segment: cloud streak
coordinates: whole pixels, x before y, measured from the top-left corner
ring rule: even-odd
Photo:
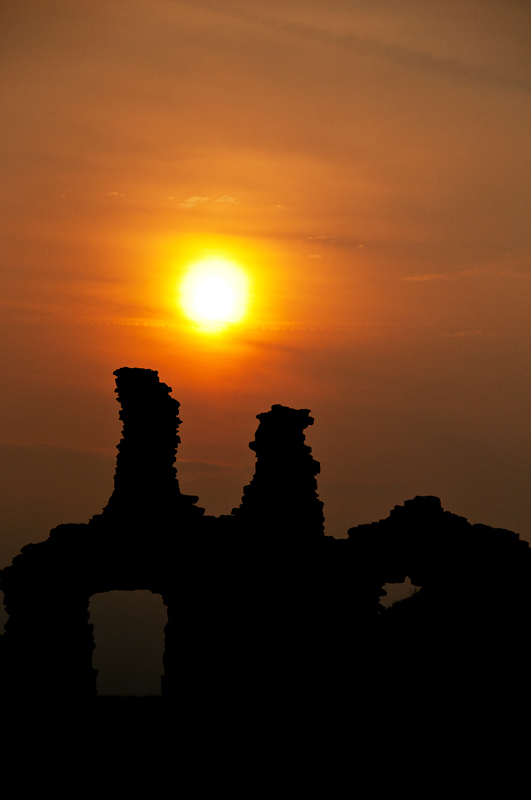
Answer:
[[[482,330],[466,330],[462,331],[448,333],[444,333],[441,335],[445,338],[466,338],[485,337],[489,338],[494,336],[494,333],[486,332]]]
[[[400,280],[407,282],[427,282],[446,281],[451,282],[470,277],[477,277],[489,275],[505,278],[527,278],[531,277],[531,271],[519,270],[505,270],[497,268],[483,268],[479,267],[463,270],[458,270],[453,272],[435,273],[429,273],[416,275],[404,276]]]
[[[210,3],[211,8],[215,11],[282,34],[289,34],[296,37],[337,46],[360,55],[376,56],[401,65],[422,71],[490,85],[495,87],[531,93],[531,81],[513,77],[496,70],[466,62],[458,58],[445,56],[407,46],[386,42],[382,40],[349,32],[343,34],[307,23],[258,14],[234,8],[228,10],[215,3]],[[185,1],[186,6],[192,4]]]
[[[224,195],[216,200],[209,197],[201,196],[193,196],[178,204],[182,208],[190,209],[208,203],[213,202],[225,204],[236,204],[238,200],[234,197]]]

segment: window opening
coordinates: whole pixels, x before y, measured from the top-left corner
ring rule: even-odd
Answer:
[[[384,608],[388,608],[395,603],[405,599],[416,593],[420,587],[413,585],[408,575],[404,582],[398,583],[386,583],[383,588],[388,594],[380,598],[380,603]]]

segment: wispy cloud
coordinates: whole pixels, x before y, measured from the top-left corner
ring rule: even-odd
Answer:
[[[181,466],[186,464],[188,468],[188,471],[210,471],[214,468],[216,470],[227,470],[246,471],[253,465],[214,460],[188,459],[177,456],[176,463]]]
[[[53,449],[63,451],[69,451],[108,456],[115,456],[116,452],[116,447],[95,447],[72,445],[67,445],[63,443],[47,442],[17,442],[4,439],[0,441],[0,448],[33,449],[43,450],[44,449]]]
[[[469,277],[476,277],[488,275],[506,278],[526,278],[531,277],[531,271],[518,269],[504,269],[489,267],[477,267],[463,270],[457,270],[453,272],[433,273],[405,276],[401,278],[402,281],[411,282],[455,281]]]
[[[531,92],[531,81],[510,76],[497,69],[480,66],[456,57],[446,56],[427,50],[390,42],[353,32],[339,33],[321,26],[309,24],[306,22],[265,15],[239,9],[236,13],[229,10],[228,14],[280,33],[337,46],[356,53],[379,57],[386,60],[415,69],[478,83],[525,92]]]
[[[493,333],[482,331],[484,330],[466,330],[463,331],[444,333],[441,335],[445,338],[462,338],[485,337],[492,337],[495,335]]]
[[[317,254],[312,254],[308,256],[308,258],[315,259],[321,259],[322,257],[321,255]]]
[[[208,197],[194,196],[178,204],[180,207],[187,208],[193,208],[199,205],[210,201],[212,199]]]
[[[215,200],[209,197],[199,196],[193,196],[178,204],[180,207],[189,209],[211,202],[227,204],[236,204],[238,200],[234,197],[225,195]],[[168,199],[175,199],[171,197]]]
[[[462,277],[462,272],[457,272],[453,273],[430,273],[419,275],[405,276],[401,278],[402,281],[413,282],[447,281],[456,280],[460,277]]]
[[[335,243],[338,241],[337,237],[326,235],[317,235],[315,236],[309,236],[306,238],[310,241],[322,242]]]

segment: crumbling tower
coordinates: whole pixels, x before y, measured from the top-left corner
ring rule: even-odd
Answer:
[[[255,474],[250,484],[244,488],[242,503],[232,513],[238,524],[253,537],[269,541],[274,546],[279,543],[284,547],[293,544],[307,545],[311,542],[321,541],[324,535],[323,503],[318,499],[316,475],[320,473],[320,464],[311,456],[311,448],[305,444],[304,430],[315,422],[306,408],[298,410],[277,404],[272,406],[270,411],[256,415],[260,422],[253,441],[248,446],[256,453],[257,459]]]
[[[195,506],[198,497],[181,495],[175,466],[176,452],[180,439],[178,432],[181,421],[178,415],[180,403],[170,396],[171,388],[159,380],[157,371],[146,369],[124,367],[115,371],[118,400],[121,406],[119,417],[123,423],[122,439],[117,446],[118,451],[114,481],[114,490],[99,520],[105,523],[125,521],[137,523],[167,519],[173,525],[187,523],[202,516],[205,511]]]

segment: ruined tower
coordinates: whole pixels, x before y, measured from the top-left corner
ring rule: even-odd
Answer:
[[[115,371],[117,398],[121,406],[119,415],[123,425],[122,438],[117,447],[118,451],[114,481],[114,490],[99,521],[108,524],[122,524],[127,522],[136,526],[156,522],[167,522],[169,526],[184,525],[204,515],[204,510],[197,507],[198,497],[181,495],[175,465],[177,448],[181,440],[177,432],[182,420],[178,416],[180,404],[170,394],[172,388],[159,381],[158,374],[155,370],[125,367]],[[164,535],[169,535],[171,531],[164,529]]]
[[[250,484],[245,487],[241,504],[231,512],[235,519],[253,538],[284,547],[294,545],[303,547],[322,540],[324,533],[323,503],[318,499],[316,475],[320,473],[320,464],[311,456],[311,448],[305,444],[304,430],[315,422],[306,408],[298,410],[277,404],[272,406],[269,412],[258,414],[259,425],[254,440],[248,445],[256,454],[257,458],[255,474]]]

